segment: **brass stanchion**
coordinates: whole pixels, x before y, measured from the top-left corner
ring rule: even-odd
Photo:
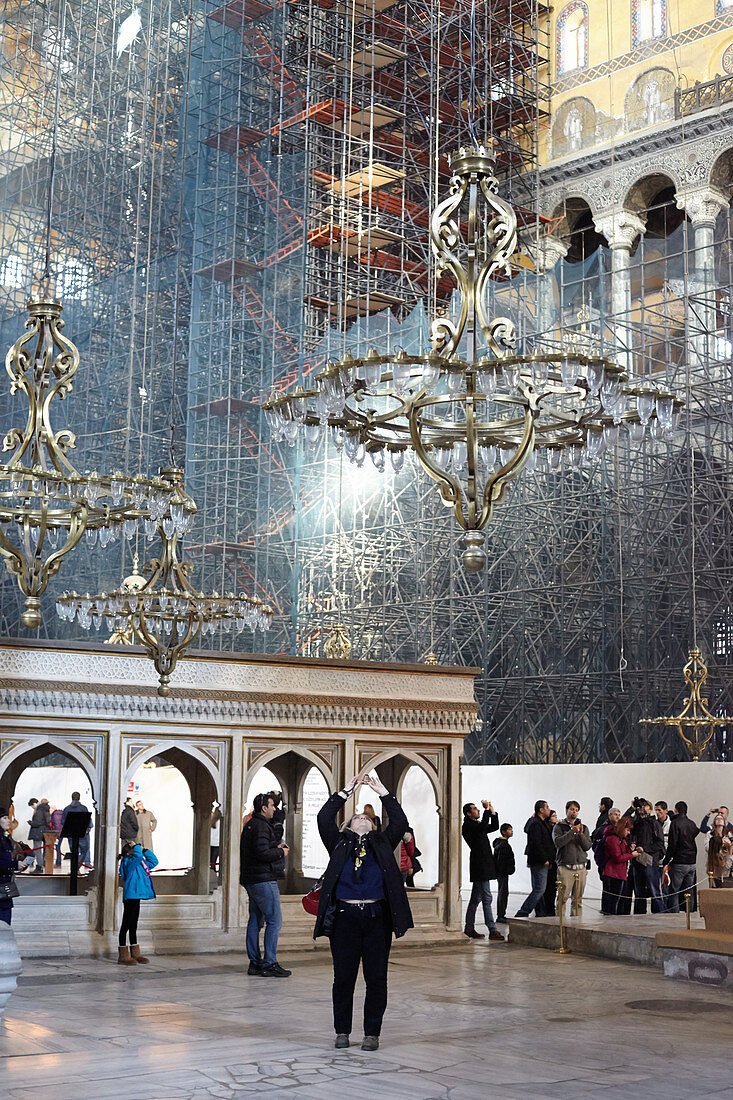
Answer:
[[[709,881],[709,888],[712,889],[714,888],[714,872],[708,869],[707,874]]]
[[[574,874],[574,884],[573,893],[571,896],[571,915],[578,916],[580,911],[579,892],[579,874],[576,870]],[[575,913],[572,912],[573,906],[573,897],[575,902]]]
[[[569,948],[566,947],[565,940],[565,933],[563,917],[564,911],[564,884],[561,878],[558,877],[557,884],[557,908],[559,924],[560,945],[556,952],[562,954],[567,954],[571,953]]]
[[[691,895],[689,891],[684,894],[685,905],[686,919],[686,927],[689,931],[691,927]]]

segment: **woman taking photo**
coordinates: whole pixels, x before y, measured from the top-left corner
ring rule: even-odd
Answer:
[[[123,916],[118,939],[118,965],[135,965],[139,963],[148,963],[149,959],[141,954],[137,939],[137,930],[141,900],[152,900],[156,897],[149,871],[159,863],[155,854],[137,844],[127,843],[123,845],[119,871],[123,887]],[[129,949],[126,942],[129,935]]]
[[[413,924],[405,887],[394,853],[408,827],[407,819],[398,802],[378,780],[367,776],[356,776],[344,790],[330,797],[317,816],[319,833],[330,857],[323,879],[313,938],[323,935],[329,936],[334,969],[333,1006],[336,1049],[348,1047],[352,1023],[354,990],[360,964],[363,970],[366,987],[364,1007],[364,1035],[361,1050],[378,1050],[382,1021],[387,1002],[387,968],[392,936],[401,937]],[[371,818],[363,813],[353,815],[342,832],[336,826],[336,816],[359,783],[371,786],[380,798],[389,823],[384,830],[377,831]]]
[[[616,915],[622,912],[621,905],[628,876],[630,861],[634,858],[635,850],[629,843],[628,838],[633,827],[631,820],[624,816],[619,819],[616,825],[608,828],[604,842],[604,853],[605,861],[603,877],[602,912],[607,915]]]

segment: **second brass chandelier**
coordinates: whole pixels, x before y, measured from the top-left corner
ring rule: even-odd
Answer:
[[[457,523],[464,531],[463,567],[470,572],[482,571],[487,559],[483,530],[513,479],[544,461],[551,470],[559,469],[564,451],[573,469],[594,461],[605,448],[614,448],[623,424],[634,442],[642,440],[647,428],[656,440],[675,431],[683,401],[664,386],[648,379],[634,380],[609,358],[581,353],[577,348],[517,356],[515,325],[509,317],[490,317],[489,290],[493,277],[511,275],[510,260],[518,245],[515,209],[498,195],[493,155],[480,144],[461,148],[451,159],[452,174],[447,197],[436,206],[431,218],[430,239],[438,273],[449,272],[455,279],[461,300],[458,319],[435,317],[430,330],[432,349],[422,354],[369,352],[361,358],[347,353],[316,376],[317,389],[272,395],[263,406],[274,439],[294,443],[300,434],[313,446],[327,427],[350,460],[360,467],[368,454],[376,469],[384,469],[387,456],[397,472],[410,450],[437,485],[444,503],[453,509]]]

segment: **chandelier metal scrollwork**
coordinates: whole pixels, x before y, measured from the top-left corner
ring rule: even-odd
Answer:
[[[709,709],[708,699],[701,694],[707,680],[708,670],[704,663],[700,649],[693,647],[689,652],[689,659],[682,672],[690,693],[683,701],[683,708],[679,715],[640,719],[640,724],[663,726],[677,729],[678,734],[687,747],[694,761],[699,761],[705,749],[712,738],[716,727],[723,727],[732,723],[733,719],[712,714]]]
[[[495,276],[508,276],[517,241],[516,215],[512,207],[498,195],[492,155],[482,147],[462,148],[451,160],[452,174],[448,196],[437,205],[431,218],[430,235],[438,272],[452,272],[461,297],[457,320],[437,316],[431,323],[431,350],[424,354],[368,352],[364,357],[345,356],[316,375],[317,389],[272,395],[263,406],[273,437],[293,445],[302,432],[309,447],[316,447],[323,429],[330,426],[335,444],[359,467],[368,453],[377,470],[384,470],[387,455],[398,473],[409,450],[439,487],[443,502],[454,510],[456,521],[464,531],[463,565],[469,573],[482,570],[486,561],[483,530],[513,480],[543,459],[550,471],[560,470],[564,451],[572,468],[595,462],[605,448],[614,448],[622,423],[635,443],[643,439],[647,425],[656,440],[675,431],[683,401],[663,386],[649,380],[633,381],[613,360],[569,346],[555,353],[516,354],[516,329],[510,317],[490,317],[489,285]]]
[[[175,486],[164,476],[148,479],[140,475],[132,477],[118,471],[111,474],[79,473],[68,456],[76,444],[74,433],[67,429],[55,431],[51,421],[51,404],[57,398],[62,401],[70,392],[79,364],[79,350],[62,332],[61,303],[54,299],[30,299],[27,305],[29,313],[25,332],[7,352],[6,363],[11,395],[23,394],[29,403],[25,427],[13,427],[4,435],[3,450],[12,454],[0,467],[0,553],[26,598],[22,622],[30,630],[41,625],[40,598],[68,553],[76,547],[84,535],[92,546],[99,542],[102,547],[122,536],[132,538],[141,519],[155,527],[168,515]]]
[[[182,471],[175,467],[161,472],[175,486],[170,516],[157,525],[163,543],[161,556],[143,567],[151,576],[141,585],[134,575],[123,582],[119,589],[99,595],[64,593],[57,602],[56,609],[60,617],[70,622],[75,620],[86,630],[105,624],[108,630],[131,636],[145,648],[159,675],[158,696],[169,696],[171,675],[180,657],[200,636],[212,633],[220,626],[226,630],[269,629],[273,614],[272,609],[260,600],[243,594],[205,594],[196,589],[189,579],[191,564],[178,558],[178,540],[186,533],[197,510],[192,498],[185,492]]]

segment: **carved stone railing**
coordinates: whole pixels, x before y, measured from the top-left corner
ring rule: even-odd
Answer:
[[[686,116],[733,101],[733,75],[718,76],[712,80],[705,82],[696,82],[692,87],[686,88],[677,87],[674,94],[674,103],[675,117],[680,118]]]

